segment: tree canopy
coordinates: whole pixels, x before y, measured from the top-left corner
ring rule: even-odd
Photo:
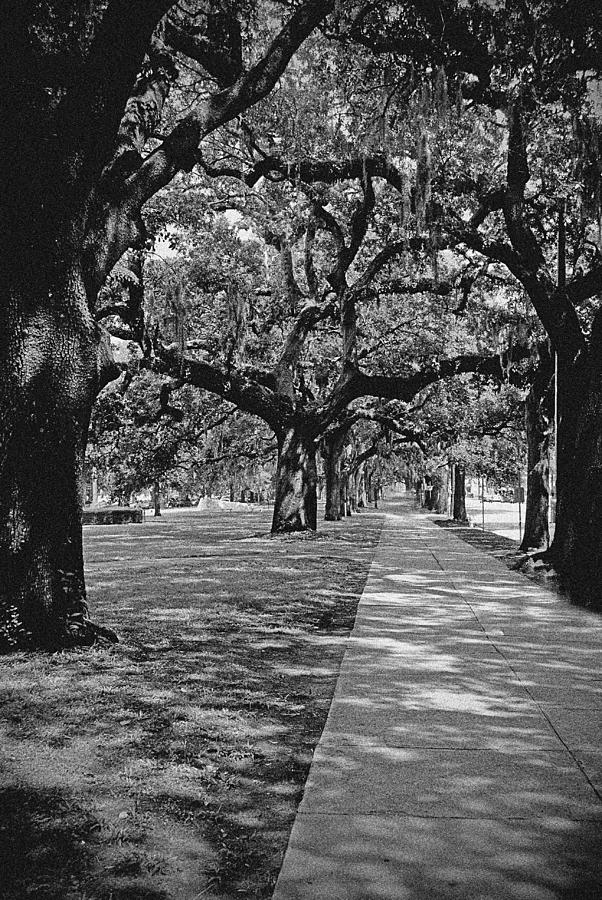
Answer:
[[[376,444],[387,432],[415,447],[475,440],[464,414],[496,384],[509,384],[533,398],[531,425],[549,387],[545,342],[556,356],[558,412],[558,523],[550,555],[569,591],[596,604],[602,586],[602,530],[600,436],[602,333],[602,89],[602,10],[596,0],[581,3],[576,17],[568,0],[435,0],[374,3],[369,0],[186,0],[180,3],[101,0],[89,3],[10,4],[3,19],[3,172],[1,304],[4,342],[0,360],[2,474],[0,478],[1,568],[5,608],[16,608],[33,643],[51,646],[95,638],[85,602],[80,525],[83,455],[95,398],[125,367],[110,351],[109,332],[137,346],[133,368],[157,375],[157,400],[137,398],[148,419],[130,439],[148,479],[207,445],[188,430],[214,402],[188,389],[199,388],[267,424],[277,450],[275,529],[315,528],[316,450],[342,454],[348,434],[374,432]],[[136,375],[130,395],[153,383],[149,375]],[[132,426],[139,412],[121,409]],[[264,431],[253,452],[272,440]]]

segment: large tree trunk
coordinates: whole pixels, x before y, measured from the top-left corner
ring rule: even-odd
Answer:
[[[83,497],[82,461],[93,400],[98,392],[101,342],[90,310],[104,276],[135,234],[138,218],[129,206],[117,228],[103,228],[122,200],[96,194],[102,171],[114,156],[120,120],[160,12],[153,3],[135,11],[136,25],[123,7],[122,22],[113,4],[91,2],[86,5],[73,3],[9,4],[3,11],[3,51],[0,63],[4,82],[0,163],[2,198],[0,205],[0,565],[0,635],[5,649],[18,644],[52,648],[93,639],[94,629],[87,621],[82,556],[81,509]],[[131,213],[135,222],[129,231],[125,223]],[[119,36],[121,52],[115,50]]]
[[[89,637],[83,582],[80,517],[82,458],[92,403],[98,386],[98,339],[90,312],[106,276],[124,252],[144,239],[140,207],[183,168],[191,167],[201,139],[263,98],[283,72],[296,49],[335,4],[312,1],[301,5],[255,68],[225,88],[220,80],[217,103],[205,97],[193,114],[182,118],[159,148],[143,161],[146,140],[158,130],[173,71],[164,54],[148,53],[157,60],[143,66],[154,29],[174,4],[157,0],[131,4],[101,0],[3,4],[3,46],[0,63],[4,83],[0,148],[1,195],[0,212],[0,563],[1,592],[0,632],[19,619],[35,644],[49,647]],[[141,316],[134,311],[130,325],[135,333],[141,330]],[[315,510],[306,517],[315,523]],[[283,440],[284,457],[290,452]]]
[[[345,489],[342,465],[342,452],[349,429],[349,427],[343,426],[330,432],[321,441],[321,451],[324,463],[326,490],[326,498],[325,521],[339,521],[345,514],[343,506],[343,496]]]
[[[559,380],[559,403],[561,416],[558,439],[558,464],[556,529],[550,556],[559,575],[561,586],[570,594],[572,601],[602,609],[602,316],[598,315],[592,331],[590,352],[586,358],[576,364],[568,371],[560,365]]]
[[[521,549],[526,550],[530,548],[541,549],[549,546],[550,459],[550,444],[553,428],[554,406],[553,363],[550,357],[542,359],[526,400],[525,414],[528,464],[524,536],[521,543]]]
[[[455,464],[454,469],[454,484],[453,507],[453,518],[455,522],[462,524],[468,524],[468,517],[466,511],[465,471],[464,465],[460,464]]]
[[[0,456],[2,463],[0,474],[0,633],[4,634],[4,650],[15,644],[53,648],[92,638],[87,616],[83,569],[81,521],[83,494],[83,458],[91,409],[98,387],[98,341],[95,325],[89,313],[85,293],[77,264],[67,265],[36,257],[32,247],[25,259],[12,258],[8,272],[6,259],[0,284],[2,345],[0,349]]]
[[[317,482],[315,437],[302,426],[292,425],[278,441],[278,458],[276,478],[274,511],[272,525],[272,533],[283,533],[317,529]]]

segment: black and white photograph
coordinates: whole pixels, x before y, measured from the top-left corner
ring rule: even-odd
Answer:
[[[602,895],[602,0],[4,0],[0,5],[0,900],[598,900]]]

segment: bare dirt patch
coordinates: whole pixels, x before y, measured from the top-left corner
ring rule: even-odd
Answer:
[[[317,537],[269,537],[269,510],[238,513],[185,511],[139,525],[90,527],[85,530],[88,585],[94,619],[117,629],[122,642],[114,647],[50,654],[16,654],[0,659],[0,866],[3,900],[190,900],[194,898],[263,898],[271,895],[312,755],[326,717],[346,641],[381,528],[382,517],[370,512],[338,524],[328,523]]]

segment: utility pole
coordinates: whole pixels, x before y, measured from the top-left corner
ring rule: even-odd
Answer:
[[[485,500],[484,496],[485,484],[485,477],[483,474],[481,477],[481,500],[482,522],[482,531],[485,532]]]
[[[522,494],[521,473],[519,468],[518,479],[518,489],[517,493],[518,497],[518,510],[519,532],[519,544],[522,540],[522,514],[521,510]]]

